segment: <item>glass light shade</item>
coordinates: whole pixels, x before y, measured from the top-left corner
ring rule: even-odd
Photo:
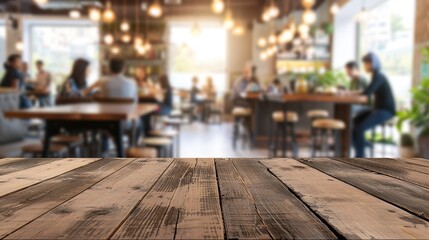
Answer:
[[[268,39],[268,42],[271,44],[276,44],[277,42],[277,37],[273,34],[271,34]]]
[[[229,11],[227,12],[224,20],[224,27],[229,30],[233,28],[235,23],[233,18],[231,10],[227,10]]]
[[[123,21],[120,26],[121,31],[126,32],[128,32],[130,29],[130,25],[127,21]]]
[[[268,10],[268,9],[264,11],[262,15],[262,20],[265,22],[267,22],[271,20],[271,16],[269,11]]]
[[[80,11],[76,10],[71,10],[69,13],[70,18],[77,19],[78,19],[82,16],[81,15]]]
[[[17,43],[16,41],[15,48],[16,50],[21,52],[23,50],[24,46],[22,41],[18,41]]]
[[[331,14],[336,15],[339,10],[339,5],[336,3],[334,3],[330,8],[330,10]]]
[[[100,21],[101,17],[101,14],[99,9],[93,8],[89,10],[89,18],[93,21]]]
[[[158,18],[162,16],[163,12],[162,6],[161,5],[158,0],[154,1],[149,7],[148,12],[151,17]]]
[[[317,15],[316,14],[313,10],[309,9],[308,9],[306,10],[305,10],[302,16],[302,19],[305,24],[310,25],[314,24],[315,23],[317,19]]]
[[[111,48],[111,53],[115,55],[119,54],[120,52],[120,48],[117,46],[115,46]]]
[[[313,7],[315,5],[315,1],[317,0],[301,0],[301,2],[304,8],[308,9]]]
[[[132,38],[129,34],[125,34],[121,36],[121,41],[125,43],[127,43],[131,42]]]
[[[263,48],[267,46],[267,40],[264,38],[262,37],[258,39],[258,46],[261,48]]]
[[[303,23],[299,25],[298,30],[301,35],[309,34],[310,30],[310,29],[309,25]]]
[[[280,12],[278,7],[273,3],[269,8],[268,11],[271,18],[276,18],[278,17]]]
[[[109,23],[111,23],[115,21],[116,17],[114,11],[112,10],[110,0],[106,5],[106,9],[104,10],[103,15],[102,17],[104,22]]]
[[[224,11],[225,7],[225,4],[223,0],[213,0],[212,3],[211,7],[213,12],[216,14],[220,14]]]
[[[103,38],[105,44],[109,45],[113,44],[114,40],[114,38],[112,34],[106,34]]]

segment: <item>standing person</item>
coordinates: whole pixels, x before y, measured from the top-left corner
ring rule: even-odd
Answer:
[[[194,76],[192,79],[192,86],[190,92],[191,103],[198,103],[198,95],[199,95],[201,91],[199,87],[199,80],[197,76]]]
[[[232,94],[233,100],[233,105],[247,107],[248,105],[247,101],[245,101],[241,98],[241,94],[245,93],[247,90],[250,83],[252,79],[252,73],[251,69],[249,65],[246,65],[243,69],[242,75],[235,83],[233,87],[233,96]]]
[[[366,71],[372,75],[371,81],[368,87],[363,92],[363,94],[369,97],[374,95],[374,108],[363,111],[355,117],[354,121],[353,138],[353,142],[357,158],[365,158],[365,148],[366,144],[365,137],[365,132],[387,121],[395,116],[396,112],[395,99],[391,87],[387,78],[381,71],[381,63],[378,57],[373,53],[369,53],[363,57],[363,61]]]
[[[161,115],[169,115],[171,112],[173,108],[173,90],[170,83],[169,79],[167,75],[162,75],[159,79],[159,83],[164,96],[163,98],[163,102],[161,104],[161,109],[160,111]]]
[[[87,60],[79,58],[73,63],[72,70],[70,74],[67,78],[65,82],[61,91],[61,97],[86,97],[90,92],[93,88],[88,88],[87,78],[89,74],[89,68],[90,64]]]
[[[6,71],[1,82],[0,86],[7,88],[13,88],[21,92],[20,97],[20,108],[23,109],[29,108],[32,106],[31,102],[27,97],[25,93],[25,80],[24,76],[22,72],[23,64],[21,56],[17,54],[14,54],[9,56],[7,61],[4,65]]]
[[[36,61],[36,66],[37,72],[35,80],[35,91],[41,95],[38,96],[38,100],[41,107],[50,105],[51,80],[51,74],[44,69],[44,62],[40,60]]]
[[[353,92],[362,92],[368,87],[368,83],[366,78],[360,73],[358,64],[356,62],[352,61],[347,63],[345,67],[347,75],[348,75],[351,80],[349,90]]]

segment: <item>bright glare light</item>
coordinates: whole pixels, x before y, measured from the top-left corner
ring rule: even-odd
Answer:
[[[244,29],[242,25],[241,24],[237,24],[234,28],[233,30],[233,34],[236,35],[243,35],[244,33]]]
[[[277,37],[273,34],[271,34],[268,39],[268,42],[271,44],[276,44],[277,42]]]
[[[268,58],[267,53],[263,52],[261,52],[260,55],[260,59],[264,61],[265,60]]]
[[[262,15],[262,20],[265,22],[267,22],[271,20],[271,16],[268,10],[265,10]]]
[[[303,17],[303,22],[308,25],[311,25],[315,23],[317,19],[317,15],[316,14],[313,10],[309,9],[308,9],[304,11],[303,15],[302,19]]]
[[[127,43],[131,42],[131,38],[132,38],[129,34],[125,34],[121,36],[121,40],[122,42]]]
[[[303,0],[301,1],[303,6],[304,6],[304,8],[308,9],[313,7],[315,4],[315,0]]]
[[[143,55],[146,54],[146,48],[145,50],[144,46],[136,46],[136,50],[139,55]]]
[[[330,10],[331,14],[336,15],[339,10],[339,5],[336,3],[335,3],[331,6]]]
[[[149,7],[148,11],[150,16],[155,17],[153,18],[158,18],[162,16],[163,12],[162,6],[161,5],[158,0],[154,1]]]
[[[16,41],[15,47],[17,51],[22,51],[24,47],[23,42],[22,41],[18,41],[17,43]]]
[[[82,16],[81,15],[80,11],[76,10],[71,10],[69,13],[70,18],[77,19],[78,19]]]
[[[224,27],[229,30],[233,28],[235,22],[234,21],[231,10],[228,10],[225,17],[224,22]]]
[[[48,0],[34,0],[35,3],[39,5],[41,5],[45,4],[49,2]]]
[[[116,46],[114,46],[113,48],[112,46],[111,53],[115,55],[116,55],[120,53],[120,48]]]
[[[362,11],[361,11],[357,14],[355,18],[357,22],[361,23],[365,23],[368,16],[368,14],[366,10],[367,9],[362,9]]]
[[[261,48],[265,48],[267,45],[267,40],[264,38],[262,37],[258,39],[258,46]]]
[[[93,8],[89,10],[89,18],[93,21],[100,21],[101,17],[101,14],[99,9]]]
[[[289,29],[285,29],[281,34],[279,38],[280,43],[286,43],[290,42],[293,38],[293,32]]]
[[[276,18],[278,17],[280,12],[278,7],[274,4],[274,1],[268,9],[268,12],[271,18]]]
[[[128,32],[130,29],[130,25],[127,21],[123,21],[120,26],[121,31],[126,32]]]
[[[106,5],[106,8],[103,13],[103,21],[106,23],[110,23],[114,22],[116,18],[115,14],[111,8],[111,4],[109,0]]]
[[[150,42],[148,41],[146,41],[146,43],[144,45],[145,50],[148,51],[152,49],[152,46]]]
[[[103,39],[105,44],[110,45],[114,42],[114,38],[112,34],[106,34]]]
[[[301,25],[300,23],[298,30],[301,35],[308,35],[310,31],[310,27],[306,24],[302,23]]]
[[[224,10],[225,6],[225,4],[223,0],[213,0],[212,3],[211,7],[213,12],[217,14],[221,14]]]
[[[140,46],[143,45],[144,41],[143,42],[143,38],[139,37],[135,37],[134,41],[134,45],[136,46]]]

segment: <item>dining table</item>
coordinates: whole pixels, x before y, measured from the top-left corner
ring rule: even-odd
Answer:
[[[40,159],[7,158],[0,160],[0,239],[7,239],[429,239],[429,160],[417,158],[404,159],[294,158],[242,159],[219,158],[155,159],[98,158],[54,159],[44,158]]]
[[[116,148],[116,153],[118,157],[125,157],[123,138],[124,128],[123,123],[128,120],[137,120],[141,117],[152,113],[158,110],[158,105],[154,104],[117,103],[116,103],[81,103],[77,104],[70,104],[41,108],[37,107],[23,110],[8,111],[3,114],[8,118],[29,119],[40,119],[45,121],[45,131],[43,143],[43,157],[48,157],[50,141],[53,136],[60,134],[62,130],[77,132],[92,130],[100,130],[105,131],[110,134],[114,141]]]

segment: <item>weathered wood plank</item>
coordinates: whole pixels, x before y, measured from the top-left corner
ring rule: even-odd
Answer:
[[[426,239],[429,235],[429,222],[422,219],[360,190],[341,181],[333,178],[317,170],[292,159],[273,159],[260,161],[265,165],[291,189],[314,211],[315,211],[338,232],[347,238],[354,239]]]
[[[57,206],[79,194],[96,183],[133,161],[133,159],[103,159],[74,170],[19,191],[0,198],[0,238],[3,238],[26,224],[42,215]]]
[[[0,196],[3,196],[46,180],[62,174],[77,168],[91,163],[100,160],[98,159],[85,159],[65,159],[49,162],[45,164],[33,167],[20,171],[18,171],[0,176]]]
[[[398,160],[387,161],[380,159],[345,159],[335,158],[336,160],[359,167],[376,172],[393,177],[399,179],[413,183],[426,188],[429,188],[429,173],[424,173],[419,171],[412,170],[406,167],[410,165]]]
[[[223,238],[223,226],[221,218],[220,204],[215,176],[214,160],[177,159],[170,167],[154,186],[151,190],[138,206],[114,235],[112,239],[172,239],[176,238],[191,239],[216,239]]]
[[[406,162],[406,163],[414,165],[418,167],[423,167],[427,169],[429,172],[429,161],[428,159],[418,158],[399,158],[399,160]]]
[[[256,160],[252,159],[236,159],[231,162],[230,160],[229,171],[238,171],[237,178],[245,185],[248,192],[248,197],[255,203],[253,207],[255,207],[262,222],[272,238],[277,239],[283,238],[292,239],[331,239],[336,238],[335,234],[331,232],[327,226],[318,218],[296,197],[290,192],[286,186],[267,170],[268,169]],[[221,192],[221,197],[230,197],[225,195],[226,193]],[[229,229],[227,225],[226,229]]]
[[[124,220],[170,164],[171,160],[154,159],[150,160],[143,159],[139,159],[134,161],[70,200],[60,205],[7,237],[11,239],[56,239],[60,238],[77,239],[107,239]]]
[[[12,159],[8,160],[7,158],[5,162],[2,162],[2,159],[0,159],[0,175],[3,175],[18,171],[20,171],[33,167],[41,165],[46,163],[51,162],[58,160],[62,160],[60,159],[39,158],[32,159],[28,159],[23,158],[19,159]]]
[[[378,174],[367,170],[334,160],[325,158],[319,159],[299,159],[303,163],[319,170],[333,177],[341,180],[364,191],[373,195],[390,203],[405,209],[429,221],[429,189],[424,188],[410,183],[387,176]]]

